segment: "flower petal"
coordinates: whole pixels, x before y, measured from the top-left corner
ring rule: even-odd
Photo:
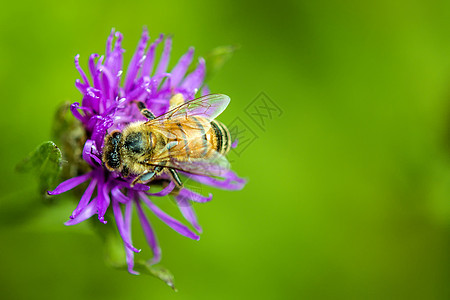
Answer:
[[[130,243],[132,243],[131,238],[131,229],[132,207],[133,203],[134,202],[130,201],[125,204],[125,213],[124,224],[126,233],[129,238]],[[127,264],[128,266],[128,272],[135,275],[139,275],[139,273],[133,270],[134,266],[134,251],[131,249],[125,246]]]
[[[152,196],[157,196],[159,197],[166,196],[172,192],[172,191],[175,187],[175,185],[173,181],[171,181],[168,186],[167,186],[160,191],[156,193],[151,193],[147,192],[146,194]]]
[[[103,178],[101,178],[98,183],[97,191],[98,191],[97,199],[98,217],[99,221],[105,224],[108,222],[104,220],[104,216],[108,207],[110,203],[110,199],[109,194],[107,190],[107,183],[105,183]]]
[[[155,59],[155,52],[156,48],[161,41],[163,40],[164,36],[162,33],[157,40],[156,39],[154,43],[152,43],[147,52],[146,55],[142,69],[142,75],[145,76],[150,76],[153,70]]]
[[[92,161],[92,158],[96,161],[98,165],[102,165],[102,163],[100,159],[96,156],[92,154],[92,148],[96,146],[94,146],[94,141],[92,140],[87,140],[85,143],[82,153],[82,156],[85,161],[90,165],[94,167],[95,167],[95,165]]]
[[[113,120],[111,117],[107,116],[108,117],[101,117],[96,119],[94,123],[94,127],[93,132],[91,136],[91,139],[95,141],[95,145],[97,149],[102,149],[104,141],[104,139],[107,129],[113,125]],[[93,119],[95,118],[91,118],[91,120]]]
[[[206,176],[184,173],[186,172],[181,172],[181,173],[198,182],[204,184],[223,189],[230,190],[240,190],[246,185],[246,180],[237,176],[235,173],[228,169],[224,175],[224,180],[220,180],[216,178]]]
[[[141,198],[150,209],[156,216],[170,227],[180,234],[187,237],[195,240],[199,240],[200,238],[199,236],[192,231],[186,226],[175,219],[168,215],[151,202],[144,193],[140,192],[139,194]]]
[[[69,179],[59,184],[55,189],[51,191],[46,191],[50,195],[55,195],[63,193],[74,188],[87,180],[91,177],[92,171],[91,172],[75,177]]]
[[[97,211],[97,198],[94,198],[76,217],[64,223],[67,226],[75,225],[93,216]]]
[[[232,143],[231,148],[233,148],[233,149],[237,147],[238,145],[238,139],[234,139],[236,140]]]
[[[111,32],[107,39],[105,55],[107,58],[110,54],[112,49],[112,43],[114,36],[115,30],[116,29],[112,28]]]
[[[76,88],[83,94],[85,93],[87,88],[90,85],[82,83],[81,82],[79,79],[76,79],[75,84]]]
[[[86,209],[85,208],[88,204],[92,196],[92,195],[97,183],[97,179],[93,178],[86,189],[79,202],[76,208],[70,217],[72,219],[76,218],[82,210]]]
[[[165,41],[164,48],[163,52],[156,71],[154,75],[157,76],[161,74],[166,72],[169,61],[172,44],[172,40],[171,36],[168,36]]]
[[[112,205],[114,216],[119,233],[120,234],[125,245],[125,246],[134,252],[138,253],[142,250],[136,248],[132,246],[131,241],[131,232],[127,230],[127,227],[123,217],[119,202],[115,201],[112,201]]]
[[[80,66],[79,62],[79,58],[80,56],[78,53],[75,57],[75,66],[78,71],[80,74],[83,80],[84,84],[90,85],[88,84],[90,84],[88,79],[85,73]]]
[[[126,255],[127,269],[130,274],[136,275],[140,275],[140,273],[134,270],[134,252],[128,248],[126,246],[125,249]]]
[[[101,66],[100,70],[101,74],[101,85],[104,96],[101,102],[102,106],[102,111],[108,110],[107,109],[109,105],[108,104],[112,102],[114,97],[115,90],[113,89],[116,79],[110,71],[106,66]]]
[[[147,185],[138,183],[139,184],[135,184],[133,188],[133,190],[138,191],[147,191],[151,188]]]
[[[129,99],[142,101],[149,93],[148,91],[149,89],[150,81],[149,77],[145,76],[140,78],[134,82],[134,85],[132,90],[128,91],[128,96],[127,96]]]
[[[191,202],[187,199],[178,195],[176,198],[178,205],[179,208],[181,212],[187,221],[200,233],[202,232],[202,227],[198,224],[197,217],[194,210]]]
[[[89,108],[91,114],[97,113],[101,110],[99,110],[100,104],[102,97],[102,91],[91,87],[86,88],[86,92],[83,97],[82,101],[82,105],[85,107]]]
[[[147,45],[147,42],[149,38],[148,33],[146,28],[144,28],[141,38],[139,42],[136,50],[130,63],[129,64],[127,72],[125,79],[125,83],[124,88],[126,92],[129,92],[134,82],[139,70],[142,65],[144,56],[144,52]]]
[[[95,59],[100,56],[97,54],[91,54],[89,58],[89,68],[93,82],[93,86],[97,89],[101,89],[98,76],[98,71],[95,63]]]
[[[114,85],[113,84],[116,93],[117,92],[119,87],[121,72],[122,74],[123,57],[123,53],[124,51],[121,46],[121,42],[123,37],[121,33],[116,31],[115,35],[116,39],[113,51],[109,54],[108,53],[106,54],[104,66],[107,67],[116,78]]]
[[[210,94],[210,90],[208,86],[209,85],[204,84],[201,89],[201,95],[203,96],[208,95]]]
[[[194,48],[191,47],[186,54],[181,57],[178,62],[176,66],[172,69],[171,73],[171,77],[170,86],[176,87],[181,81],[185,75],[186,72],[190,64],[191,64],[194,52]],[[167,80],[163,88],[167,88],[168,82]]]
[[[137,208],[139,218],[145,235],[147,241],[152,250],[154,256],[151,260],[150,264],[155,264],[159,262],[161,259],[161,251],[155,234],[148,219],[143,211],[140,203],[138,199],[135,203]]]
[[[83,123],[86,123],[87,119],[87,117],[82,115],[78,110],[79,106],[79,103],[77,102],[73,102],[75,103],[71,104],[70,109],[71,111],[74,116],[75,117]]]
[[[203,58],[200,58],[199,61],[197,68],[191,73],[187,76],[181,85],[181,88],[188,89],[192,91],[198,90],[201,86],[202,85],[206,70],[205,61]]]
[[[126,196],[120,191],[120,187],[119,186],[115,186],[111,191],[112,198],[123,204],[127,202],[132,200],[132,199]]]
[[[213,195],[210,192],[208,197],[205,197],[188,189],[184,188],[180,190],[179,196],[182,198],[196,202],[202,203],[207,202],[209,202],[212,198]]]

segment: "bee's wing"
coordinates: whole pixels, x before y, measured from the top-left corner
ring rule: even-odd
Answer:
[[[172,156],[166,164],[167,167],[169,167],[186,172],[199,175],[212,176],[216,176],[223,177],[226,171],[230,170],[230,165],[227,159],[222,155],[217,152],[213,156],[206,158],[199,159],[195,159],[179,160]]]
[[[219,115],[223,112],[230,102],[230,98],[226,95],[222,94],[210,94],[184,103],[170,110],[166,113],[157,117],[154,119],[147,122],[148,124],[152,124],[154,122],[160,122],[169,119],[180,118],[190,116],[199,116],[211,121],[215,119]]]
[[[189,173],[198,175],[211,176],[217,176],[222,177],[230,169],[230,165],[227,159],[222,155],[216,152],[213,156],[206,158],[188,158],[181,160],[173,156],[147,162],[145,163],[148,165],[155,166],[159,166],[171,168]]]

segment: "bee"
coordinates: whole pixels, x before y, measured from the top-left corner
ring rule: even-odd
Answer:
[[[211,94],[186,102],[181,94],[176,94],[170,100],[170,108],[168,112],[157,117],[147,108],[143,102],[137,102],[138,110],[149,120],[131,123],[121,131],[115,130],[106,136],[103,151],[102,160],[107,170],[120,172],[124,178],[133,175],[138,176],[133,180],[132,184],[149,182],[153,178],[164,173],[174,182],[177,189],[181,189],[183,185],[177,171],[181,171],[193,174],[212,176],[219,176],[229,169],[229,164],[225,156],[229,152],[231,145],[231,135],[226,126],[214,119],[224,111],[231,99],[227,96],[222,94]]]

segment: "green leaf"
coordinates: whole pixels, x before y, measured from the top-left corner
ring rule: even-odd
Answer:
[[[73,126],[74,120],[67,115],[70,109],[70,102],[66,101],[66,102],[62,103],[58,106],[56,111],[54,115],[51,131],[52,131],[52,138],[55,139],[58,144],[61,144],[63,139],[64,139],[72,126]]]
[[[164,282],[175,291],[177,291],[177,290],[174,284],[174,277],[169,270],[168,270],[163,267],[149,264],[148,262],[142,261],[136,261],[135,264],[135,270],[143,274],[145,274],[153,276],[163,281]]]
[[[206,66],[207,70],[206,75],[205,82],[209,81],[224,65],[232,56],[239,47],[238,46],[234,46],[228,45],[230,46],[220,46],[215,48],[205,55],[204,58],[206,62]]]
[[[204,81],[205,83],[209,81],[224,65],[227,61],[231,58],[235,51],[239,49],[239,46],[227,45],[229,46],[220,46],[213,49],[203,56],[205,60],[206,66],[206,75]],[[197,66],[196,64],[191,64],[187,72],[188,74],[195,70]]]
[[[16,170],[22,173],[31,172],[38,176],[40,192],[45,193],[54,184],[60,173],[62,168],[62,155],[60,150],[54,142],[50,141],[41,144],[21,162],[16,166]]]
[[[85,142],[87,138],[85,130],[82,123],[75,119],[70,112],[70,102],[65,102],[59,106],[55,114],[52,129],[52,137],[58,144],[63,154],[63,159],[69,163],[64,166],[61,177],[65,179],[71,178],[90,171],[90,166],[82,159],[82,153]]]
[[[216,48],[215,48],[206,54],[204,58],[206,62],[206,73],[205,82],[208,82],[216,73],[220,71],[227,61],[232,57],[234,53],[240,47],[236,46],[221,46]]]

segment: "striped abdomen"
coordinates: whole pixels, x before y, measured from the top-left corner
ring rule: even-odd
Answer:
[[[229,152],[231,145],[231,137],[229,131],[224,124],[218,121],[214,120],[210,122],[206,119],[201,117],[193,117],[182,118],[182,122],[171,122],[166,124],[166,130],[172,133],[175,138],[169,138],[168,143],[176,140],[176,146],[170,148],[169,153],[173,155],[186,155],[186,158],[206,158],[210,157],[217,152],[225,156]]]

